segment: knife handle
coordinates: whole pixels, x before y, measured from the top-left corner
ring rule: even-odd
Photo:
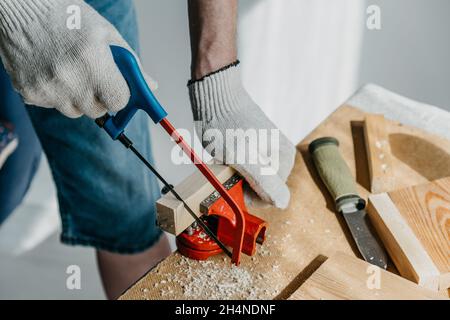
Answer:
[[[357,190],[355,180],[348,166],[341,155],[339,149],[339,143],[337,139],[330,137],[318,139],[312,142],[309,147],[309,151],[313,159],[318,172],[325,185],[335,201],[339,211],[341,211],[341,207],[346,199],[351,200],[351,199],[360,200]]]

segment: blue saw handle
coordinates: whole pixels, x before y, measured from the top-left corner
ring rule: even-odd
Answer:
[[[107,120],[103,123],[103,127],[114,140],[118,139],[134,116],[139,109],[145,111],[156,124],[160,122],[168,115],[155,97],[148,85],[141,71],[138,63],[134,55],[128,50],[119,46],[111,46],[112,55],[117,66],[128,84],[131,95],[130,99],[126,107],[114,116],[107,117]]]

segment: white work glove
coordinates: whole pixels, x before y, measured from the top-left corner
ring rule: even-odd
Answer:
[[[252,188],[263,200],[280,208],[285,208],[289,205],[290,195],[286,182],[294,165],[296,150],[292,143],[283,135],[254,102],[243,87],[241,82],[239,64],[234,64],[198,81],[190,82],[189,88],[196,129],[205,149],[216,159],[236,169],[247,181]],[[243,142],[247,139],[241,134],[247,131],[248,135],[259,136],[258,145],[250,147]],[[227,133],[239,133],[236,129],[242,129],[239,139],[227,139]],[[275,144],[271,144],[271,136],[277,138]],[[268,140],[260,139],[265,136]]]
[[[23,97],[26,103],[47,108],[55,108],[72,119],[84,115],[94,118],[104,115],[107,111],[116,112],[125,107],[129,100],[130,94],[127,84],[114,62],[109,45],[115,45],[131,49],[114,26],[82,0],[0,0],[0,54],[4,65],[12,80],[14,87]],[[69,28],[68,21],[68,8],[80,8],[80,29]],[[149,80],[149,85],[154,88],[155,84]]]

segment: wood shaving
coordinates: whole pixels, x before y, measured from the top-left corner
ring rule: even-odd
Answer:
[[[277,250],[276,242],[292,241],[292,234],[286,234],[282,237],[272,237],[268,235],[265,244],[258,247],[257,254],[238,267],[230,265],[230,260],[226,257],[204,261],[192,260],[180,255],[172,273],[161,272],[161,266],[157,266],[153,273],[158,277],[151,289],[145,288],[141,290],[142,299],[153,299],[157,296],[161,299],[180,299],[191,300],[207,298],[213,300],[257,300],[272,299],[280,293],[285,272],[279,263],[263,266],[260,262],[260,257],[264,257],[281,254]],[[267,272],[271,273],[270,280],[277,284],[267,288],[268,277]]]
[[[272,289],[267,293],[256,285],[256,281],[263,279],[264,275],[260,273],[253,273],[246,267],[226,266],[210,261],[195,261],[184,257],[180,259],[179,268],[175,274],[173,274],[171,280],[162,280],[159,284],[166,284],[170,282],[182,288],[183,294],[186,299],[195,299],[199,297],[207,297],[214,300],[233,299],[247,299],[252,300],[268,298],[274,293]],[[166,297],[174,293],[172,287],[166,287],[160,290],[161,296]],[[198,263],[201,267],[196,267]]]

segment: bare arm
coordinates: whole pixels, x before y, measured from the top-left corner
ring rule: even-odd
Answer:
[[[237,29],[237,14],[238,0],[188,0],[191,41],[192,57],[192,66],[191,64],[192,79],[199,79],[236,61],[237,59],[237,43],[236,39]]]

